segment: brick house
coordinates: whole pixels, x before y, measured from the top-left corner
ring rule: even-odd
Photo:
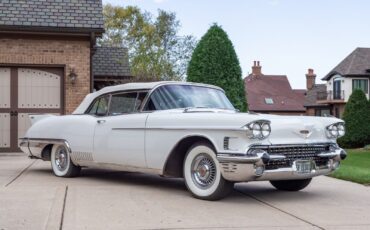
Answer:
[[[348,100],[354,89],[362,89],[369,100],[370,64],[370,48],[357,48],[344,59],[321,80],[326,80],[326,90],[318,95],[317,100],[317,104],[325,104],[330,106],[331,110],[331,114],[337,117],[342,117],[344,111],[345,105],[348,101]]]
[[[95,47],[96,39],[102,36],[104,29],[101,0],[65,0],[61,1],[45,0],[5,0],[0,2],[0,151],[17,151],[17,138],[23,136],[29,125],[28,113],[37,113],[69,114],[76,108],[84,97],[94,89],[94,80],[93,69],[96,75],[98,88],[107,83],[111,84],[118,79],[130,76],[127,60],[120,61],[117,55],[121,55],[128,50],[116,48],[116,52],[106,52],[111,48]],[[98,67],[94,67],[93,59],[97,62]],[[104,59],[112,61],[104,64]],[[94,58],[94,51],[99,55]],[[109,57],[113,53],[115,57]]]
[[[302,115],[306,113],[306,110],[304,104],[306,90],[296,89],[292,89],[288,79],[286,75],[266,75],[262,73],[262,68],[259,61],[255,61],[252,67],[252,73],[245,78],[244,77],[244,82],[247,98],[249,111],[253,112],[286,115]]]

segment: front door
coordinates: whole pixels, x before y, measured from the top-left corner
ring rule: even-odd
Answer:
[[[27,130],[31,124],[28,114],[36,114],[45,113],[60,114],[63,112],[62,103],[62,88],[63,68],[32,68],[10,67],[1,67],[0,70],[0,152],[12,152],[19,151],[18,146],[18,138],[23,137]]]
[[[135,167],[146,167],[145,152],[145,126],[148,113],[142,113],[138,112],[140,106],[147,92],[140,93],[136,92],[130,92],[128,93],[122,93],[114,94],[110,96],[109,110],[105,116],[96,116],[96,125],[94,137],[94,160],[100,163],[105,163]],[[97,111],[99,111],[99,105],[96,105]],[[98,115],[102,115],[102,113],[98,113]]]
[[[146,167],[144,142],[145,134],[145,122],[148,115],[139,113],[137,114],[128,114],[101,118],[97,118],[94,140],[94,160],[101,163],[106,163],[129,166],[136,167]]]

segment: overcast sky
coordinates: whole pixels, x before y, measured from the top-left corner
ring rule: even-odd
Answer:
[[[199,40],[212,23],[219,23],[228,34],[233,43],[239,58],[243,72],[244,78],[250,71],[253,60],[260,60],[263,74],[278,74],[287,75],[293,88],[305,88],[305,74],[308,68],[313,68],[320,79],[324,76],[352,51],[357,47],[370,47],[370,1],[363,0],[254,0],[111,0],[103,0],[103,3],[110,3],[116,5],[135,5],[156,15],[158,8],[175,12],[182,25],[181,34],[192,34]]]

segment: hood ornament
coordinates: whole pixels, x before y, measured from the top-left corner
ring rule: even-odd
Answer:
[[[296,131],[294,132],[303,138],[306,139],[310,137],[312,133],[313,132],[307,129],[302,129],[304,130],[299,130],[298,132]]]

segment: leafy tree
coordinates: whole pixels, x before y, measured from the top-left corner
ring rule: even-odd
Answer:
[[[132,6],[123,7],[106,4],[103,10],[106,31],[98,45],[104,45],[123,46],[128,48],[129,58],[132,74],[140,79],[155,80],[181,80],[185,78],[187,66],[196,43],[194,36],[180,36],[178,32],[180,28],[180,23],[176,18],[176,14],[160,10],[155,18],[150,13],[141,11],[138,7]]]
[[[193,53],[188,67],[187,76],[187,81],[212,84],[220,87],[224,89],[228,97],[236,108],[242,111],[246,111],[246,99],[240,64],[232,43],[229,39],[225,31],[218,25],[214,24],[200,40]]]
[[[346,124],[346,132],[345,136],[339,139],[338,142],[342,147],[349,148],[364,147],[365,145],[370,143],[370,105],[363,91],[359,89],[355,89],[352,93],[345,107],[345,110],[343,114],[343,119]]]

